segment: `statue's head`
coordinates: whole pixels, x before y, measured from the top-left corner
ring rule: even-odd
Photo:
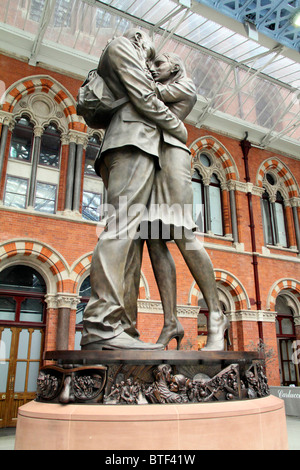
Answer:
[[[162,83],[167,82],[175,78],[183,77],[186,73],[184,64],[181,58],[177,54],[171,53],[161,53],[156,56],[151,65],[150,70],[155,81]]]
[[[145,59],[146,60],[153,60],[155,56],[155,48],[153,43],[151,39],[148,34],[144,31],[143,31],[138,28],[131,28],[125,32],[123,36],[130,40],[134,45],[135,47],[139,48],[141,52],[142,52]]]

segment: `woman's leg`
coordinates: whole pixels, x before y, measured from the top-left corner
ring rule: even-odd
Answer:
[[[180,342],[184,334],[183,329],[179,322],[178,323],[176,308],[177,293],[176,286],[176,269],[174,261],[165,241],[161,239],[147,239],[147,245],[152,266],[156,281],[158,286],[164,313],[164,327],[157,341],[159,343],[166,345],[173,337],[177,337],[177,346],[179,349]]]
[[[181,239],[176,239],[175,241],[190,271],[201,291],[209,309],[208,328],[208,341],[205,349],[218,350],[224,350],[224,332],[227,327],[227,320],[222,311],[220,306],[213,268],[211,261],[206,251],[200,241],[193,235],[187,238],[184,233]]]

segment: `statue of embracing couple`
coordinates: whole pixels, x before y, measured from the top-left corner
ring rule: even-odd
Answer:
[[[115,104],[110,116],[100,151],[95,163],[96,173],[102,177],[107,190],[107,204],[114,209],[108,215],[106,228],[101,234],[93,254],[90,274],[91,286],[91,297],[85,310],[83,324],[82,349],[114,349],[155,350],[164,349],[172,338],[176,338],[178,350],[184,333],[176,312],[176,274],[175,265],[166,242],[174,239],[209,308],[207,350],[224,350],[224,333],[229,327],[228,321],[220,307],[212,263],[202,244],[193,233],[196,229],[192,216],[193,197],[190,172],[190,153],[186,145],[187,133],[183,121],[191,111],[197,99],[194,83],[187,77],[183,61],[177,56],[170,53],[155,54],[153,43],[145,32],[132,28],[121,37],[115,38],[108,43],[101,56],[96,75],[104,82],[107,93]],[[146,242],[160,294],[164,313],[164,325],[156,344],[141,342],[136,326],[137,306],[143,247]],[[91,126],[101,127],[99,114],[95,113]],[[146,210],[136,210],[137,206]]]

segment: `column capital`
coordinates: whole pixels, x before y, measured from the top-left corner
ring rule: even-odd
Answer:
[[[67,135],[69,139],[69,142],[73,142],[77,144],[81,144],[84,146],[86,146],[88,142],[88,138],[89,138],[88,134],[78,131],[74,130],[70,130]]]
[[[14,125],[14,115],[11,113],[1,110],[0,111],[0,124],[1,124],[9,126]]]
[[[78,307],[77,306],[80,301],[80,297],[76,294],[62,293],[59,293],[55,294],[47,294],[45,297],[45,301],[47,304],[47,308],[51,308],[55,309],[62,308],[69,308],[70,310],[74,310]]]

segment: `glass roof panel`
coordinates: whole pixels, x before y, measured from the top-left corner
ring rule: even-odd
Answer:
[[[206,112],[213,113],[219,111],[280,133],[282,127],[286,125],[286,134],[300,139],[299,126],[293,126],[299,118],[299,106],[298,91],[288,88],[292,86],[300,88],[300,64],[283,56],[281,52],[272,52],[258,43],[204,17],[172,0],[97,0],[96,4],[87,0],[56,0],[51,14],[45,8],[52,4],[42,0],[0,0],[0,22],[16,30],[32,34],[34,39],[42,44],[46,42],[76,57],[76,53],[83,54],[96,64],[103,48],[109,39],[122,33],[137,23],[152,34],[157,48],[175,52],[180,55],[185,62],[188,74],[194,79],[199,94],[207,100]],[[268,81],[268,75],[275,83]]]

